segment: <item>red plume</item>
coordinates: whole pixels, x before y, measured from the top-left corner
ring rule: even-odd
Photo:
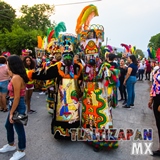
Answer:
[[[124,46],[128,53],[130,50],[130,49],[128,45],[122,43],[121,45],[123,48]]]
[[[49,35],[48,38],[48,44],[50,42],[52,37],[54,33],[54,30],[52,30]]]

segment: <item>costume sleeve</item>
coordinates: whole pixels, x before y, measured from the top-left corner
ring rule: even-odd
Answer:
[[[160,93],[160,69],[158,72],[154,74],[153,79],[153,83],[151,88],[150,95],[151,97],[155,97],[156,95],[156,94]]]
[[[81,72],[79,79],[78,77],[78,80],[82,80],[81,81],[83,80],[83,76]]]
[[[58,70],[57,65],[53,66],[52,66],[46,70],[43,69],[42,71],[38,72],[32,73],[32,79],[44,80],[48,80],[53,79],[57,77],[58,77],[59,73],[58,75]]]

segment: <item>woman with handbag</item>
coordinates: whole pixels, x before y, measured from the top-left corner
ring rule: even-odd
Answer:
[[[15,129],[18,135],[18,151],[16,151],[10,159],[11,160],[18,160],[25,156],[25,152],[24,151],[26,147],[26,139],[24,127],[22,123],[18,123],[14,121],[13,120],[13,116],[15,112],[18,112],[20,114],[25,115],[26,110],[25,101],[24,96],[25,98],[26,83],[28,82],[28,78],[22,61],[19,56],[13,55],[7,59],[7,63],[9,71],[10,77],[11,75],[11,80],[9,84],[8,85],[9,94],[10,98],[9,103],[9,114],[7,118],[5,126],[7,131],[7,136],[8,144],[4,146],[0,149],[0,153],[5,153],[9,151],[13,151],[16,150],[16,147],[14,143],[14,129]]]

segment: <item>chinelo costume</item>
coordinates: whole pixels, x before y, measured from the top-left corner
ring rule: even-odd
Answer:
[[[56,93],[55,98],[56,98],[55,103],[54,113],[52,121],[51,128],[53,134],[56,139],[70,139],[72,134],[68,131],[72,128],[76,128],[80,127],[80,105],[79,100],[80,94],[79,79],[81,79],[82,70],[82,66],[79,62],[75,63],[73,61],[74,51],[74,47],[77,42],[77,37],[71,34],[62,34],[58,36],[58,42],[62,55],[62,60],[51,66],[45,71],[41,71],[39,75],[36,73],[30,73],[29,78],[32,79],[49,80],[53,79],[56,84],[55,93]]]
[[[44,47],[43,49],[41,42],[40,44],[41,39],[42,38],[38,37],[38,47],[35,47],[36,62],[36,71],[41,71],[43,67],[44,69],[45,66],[45,52]],[[44,81],[39,80],[35,80],[34,86],[35,84],[35,90],[37,91],[41,91],[41,89],[42,89],[44,85]]]
[[[49,34],[47,39],[48,41],[47,50],[49,54],[50,59],[46,66],[45,71],[45,72],[51,67],[53,67],[58,64],[56,63],[61,60],[62,57],[61,52],[59,45],[58,38],[59,34],[57,34],[61,31],[65,32],[66,31],[66,27],[64,23],[65,22],[61,22],[57,24],[53,30],[51,30]],[[51,80],[46,80],[45,87],[47,90],[47,98],[46,100],[47,104],[47,108],[48,112],[49,113],[53,115],[54,114],[56,99],[56,93],[57,95],[56,86],[56,80],[54,79],[49,79]],[[53,37],[55,38],[50,38]]]
[[[107,129],[113,128],[112,111],[112,107],[116,107],[117,103],[114,98],[113,94],[113,88],[116,84],[118,80],[119,71],[113,68],[107,63],[103,63],[99,56],[100,52],[101,43],[103,42],[104,38],[104,30],[103,26],[99,25],[90,25],[90,21],[94,16],[98,16],[98,11],[95,5],[87,5],[82,11],[80,15],[77,20],[76,30],[77,36],[78,34],[78,39],[82,47],[85,54],[85,66],[83,70],[83,86],[84,88],[82,100],[82,129],[84,134],[82,138],[88,142],[94,147],[95,151],[97,151],[101,148],[109,149],[118,147],[118,143],[115,137],[111,136],[111,134],[107,134]]]

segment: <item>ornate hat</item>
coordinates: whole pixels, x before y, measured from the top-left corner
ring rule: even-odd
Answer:
[[[28,56],[29,56],[29,53],[32,53],[32,50],[27,49],[23,49],[22,51],[22,55],[23,57]]]
[[[59,38],[59,47],[61,51],[62,55],[62,57],[64,57],[68,55],[70,55],[73,59],[74,55],[74,49],[77,43],[77,37],[75,35],[71,34],[62,34],[64,35],[60,35]]]

